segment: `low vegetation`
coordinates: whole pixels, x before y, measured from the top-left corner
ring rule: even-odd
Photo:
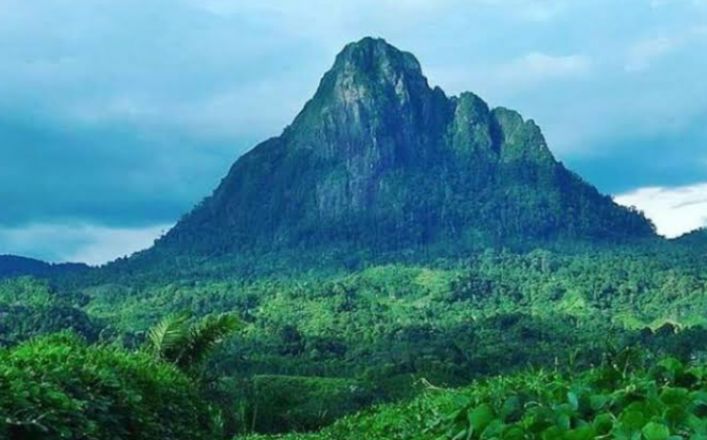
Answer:
[[[157,361],[146,353],[130,352],[112,345],[89,345],[78,337],[67,333],[39,338],[0,352],[0,438],[12,440],[109,439],[160,439],[191,440],[219,438],[219,430],[213,413],[202,398],[194,381],[171,365]]]
[[[496,439],[552,439],[587,440],[601,438],[647,440],[702,439],[707,435],[707,371],[705,363],[684,364],[672,357],[635,365],[635,352],[628,350],[606,361],[602,366],[582,373],[567,374],[555,371],[533,370],[510,376],[500,376],[477,382],[462,389],[443,389],[431,386],[414,400],[403,404],[385,405],[345,418],[316,434],[294,434],[276,437],[285,440],[338,440],[361,438],[373,440]],[[273,438],[269,437],[250,437],[251,440]]]
[[[707,276],[703,256],[681,247],[665,252],[650,249],[569,254],[540,250],[524,254],[489,251],[462,261],[440,260],[436,264],[400,263],[379,265],[356,270],[319,270],[276,276],[235,277],[213,266],[209,275],[156,277],[132,284],[119,275],[110,283],[61,278],[48,282],[23,277],[0,282],[0,326],[4,360],[4,394],[5,431],[10,438],[87,433],[84,438],[105,438],[101,426],[115,422],[137,427],[131,416],[149,425],[153,417],[162,417],[163,429],[195,439],[315,431],[314,438],[346,438],[347,430],[368,438],[468,438],[480,434],[477,426],[471,432],[462,421],[480,405],[503,424],[489,424],[483,438],[503,438],[528,427],[527,401],[522,401],[523,414],[501,418],[499,401],[482,397],[486,389],[511,398],[512,391],[524,396],[523,383],[555,384],[592,393],[610,393],[609,388],[595,388],[589,377],[607,369],[606,355],[637,347],[649,357],[675,359],[691,371],[703,365],[706,345]],[[601,414],[587,413],[581,404],[584,394],[574,391],[580,403],[564,438],[580,438]],[[161,396],[160,386],[171,388],[164,401],[190,402],[186,409],[200,424],[176,411],[163,414],[144,393]],[[632,367],[629,374],[611,385],[618,392],[643,377],[647,385],[657,367]],[[16,359],[30,359],[49,371],[28,378]],[[84,411],[63,432],[59,421],[66,407]],[[538,394],[550,409],[570,403],[560,395]],[[24,397],[21,388],[44,390],[47,386],[64,396],[47,402],[53,394],[36,391],[38,397]],[[672,437],[674,426],[651,413],[646,422],[668,426]],[[537,438],[555,438],[550,425],[544,425]],[[134,373],[123,365],[134,365],[146,379],[133,383]],[[123,403],[114,386],[136,397]],[[623,408],[612,407],[613,421],[621,420]],[[87,377],[81,368],[98,371],[99,378]],[[67,328],[79,336],[52,335]],[[139,431],[167,438],[148,427]],[[55,402],[64,402],[58,411],[48,410]],[[131,432],[114,438],[138,438]],[[86,409],[100,403],[95,414]],[[192,420],[187,428],[180,427],[183,420]],[[703,421],[704,413],[692,414]],[[589,370],[580,378],[575,372]],[[292,434],[295,439],[309,434]]]

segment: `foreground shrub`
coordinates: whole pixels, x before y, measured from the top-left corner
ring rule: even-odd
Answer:
[[[195,440],[216,438],[216,431],[209,408],[202,402],[192,381],[174,367],[141,353],[130,353],[120,348],[109,346],[90,346],[74,335],[64,333],[30,341],[10,349],[0,350],[0,438],[13,440],[94,439],[150,439]]]
[[[602,367],[571,375],[554,372],[534,371],[508,377],[501,376],[458,390],[441,389],[432,387],[418,398],[406,403],[382,406],[342,419],[318,433],[305,435],[289,434],[278,438],[289,440],[342,440],[346,439],[389,440],[446,440],[495,439],[589,440],[598,438],[636,440],[703,440],[707,438],[707,379],[704,363],[688,366],[672,358],[666,358],[647,368],[632,368],[629,362],[612,360]]]

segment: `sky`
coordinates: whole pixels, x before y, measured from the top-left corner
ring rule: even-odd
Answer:
[[[450,96],[469,89],[492,105],[511,107],[539,123],[556,158],[621,203],[639,207],[656,223],[659,232],[671,238],[707,223],[707,0],[435,0],[120,0],[0,0],[0,187],[0,254],[13,253],[53,261],[79,261],[98,265],[146,247],[214,189],[236,158],[260,141],[280,133],[316,89],[319,80],[345,43],[374,35],[416,55],[430,83],[442,87]]]

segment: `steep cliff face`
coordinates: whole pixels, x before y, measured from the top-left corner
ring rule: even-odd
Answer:
[[[216,191],[185,217],[155,247],[171,254],[209,255],[328,247],[385,251],[434,247],[451,253],[488,246],[510,246],[561,240],[620,241],[654,236],[652,225],[639,214],[616,205],[554,159],[538,126],[516,112],[505,108],[490,109],[482,99],[470,92],[448,98],[440,88],[430,88],[415,57],[379,39],[366,38],[346,46],[322,80],[315,95],[280,136],[265,141],[237,160]]]

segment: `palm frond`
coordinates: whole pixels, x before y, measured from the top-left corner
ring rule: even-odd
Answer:
[[[188,325],[189,313],[181,313],[168,316],[164,318],[147,332],[146,346],[147,350],[153,353],[155,356],[168,361],[174,362],[177,359],[172,359],[174,356],[188,340],[189,334],[189,329]]]
[[[200,364],[213,349],[225,338],[242,327],[241,321],[234,314],[223,314],[219,315],[210,315],[192,326],[189,330],[188,339],[178,363],[183,366],[192,366]]]
[[[241,321],[233,314],[210,315],[198,322],[190,325],[190,313],[181,313],[167,316],[149,330],[146,336],[145,349],[151,353],[157,358],[171,363],[183,370],[190,370],[198,366],[215,347],[226,337],[242,327]]]

